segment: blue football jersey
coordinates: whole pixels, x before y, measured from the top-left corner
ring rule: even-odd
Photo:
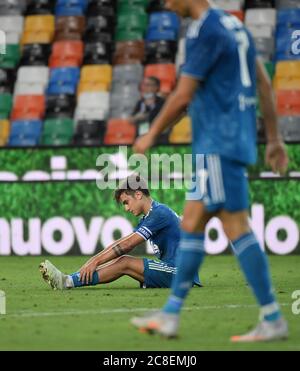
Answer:
[[[255,64],[256,50],[252,37],[242,23],[235,17],[219,9],[211,8],[200,19],[192,22],[187,32],[186,43],[186,61],[182,68],[181,74],[194,77],[199,80],[199,86],[189,108],[189,113],[192,120],[193,154],[203,154],[214,153],[247,164],[256,162],[256,68]]]
[[[161,260],[171,264],[175,264],[176,251],[179,245],[180,233],[180,220],[177,214],[167,206],[156,201],[153,201],[149,212],[140,221],[134,231],[146,240],[149,240],[153,248],[155,255]]]

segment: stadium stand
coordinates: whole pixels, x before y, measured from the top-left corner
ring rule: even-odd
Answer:
[[[0,28],[5,31],[7,39],[6,54],[0,54],[0,95],[1,145],[100,145],[104,143],[124,143],[123,139],[133,140],[133,130],[125,123],[140,98],[140,84],[144,76],[157,76],[161,81],[161,94],[168,95],[176,85],[176,79],[185,58],[185,33],[191,19],[180,20],[176,14],[164,9],[164,0],[0,0]],[[291,46],[293,32],[300,29],[300,1],[293,0],[215,0],[216,5],[231,13],[246,24],[253,36],[259,53],[264,62],[274,86],[281,129],[285,139],[291,141],[300,140],[298,96],[300,89],[300,53],[294,53]],[[191,135],[187,118],[171,131],[169,143],[189,142]],[[28,132],[31,120],[44,120],[38,140]],[[16,127],[26,130],[24,136],[8,134]],[[127,127],[131,134],[118,136],[116,128],[117,122],[121,126],[120,133]],[[12,124],[21,120],[27,122],[26,126]],[[258,104],[257,114],[258,122],[262,119]]]

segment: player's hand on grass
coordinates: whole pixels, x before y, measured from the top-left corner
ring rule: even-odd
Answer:
[[[96,270],[97,266],[98,266],[96,262],[92,261],[83,266],[80,270],[80,281],[87,284],[90,282],[92,282],[93,274]]]
[[[155,138],[149,133],[138,138],[137,139],[134,144],[133,147],[134,152],[137,153],[143,154],[151,147],[152,147],[155,142]]]
[[[288,165],[288,156],[283,142],[279,139],[277,140],[268,142],[267,144],[266,151],[265,160],[267,165],[269,165],[274,173],[280,173],[278,174],[283,175],[286,173]]]

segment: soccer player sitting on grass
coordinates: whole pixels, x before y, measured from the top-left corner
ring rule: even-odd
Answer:
[[[172,277],[176,274],[175,258],[180,237],[180,220],[176,213],[165,205],[159,203],[151,198],[146,182],[138,175],[134,174],[127,178],[115,192],[115,200],[124,206],[125,210],[136,216],[144,215],[133,233],[117,241],[90,259],[81,267],[80,271],[69,275],[64,274],[47,260],[40,264],[40,270],[45,281],[54,289],[62,290],[71,288],[101,284],[112,282],[125,275],[129,276],[138,281],[145,288],[171,288]],[[134,257],[126,255],[145,240],[150,240],[158,260]],[[194,278],[194,284],[200,286],[198,274]]]

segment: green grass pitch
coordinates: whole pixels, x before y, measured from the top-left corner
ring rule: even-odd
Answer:
[[[135,281],[125,277],[111,284],[60,292],[50,290],[41,278],[38,268],[41,257],[0,257],[0,289],[6,291],[7,303],[7,314],[0,316],[0,350],[146,350],[150,351],[177,350],[300,350],[300,316],[292,313],[292,292],[300,289],[300,256],[270,257],[273,280],[277,296],[290,327],[290,338],[286,341],[261,344],[236,345],[229,342],[229,336],[247,332],[258,320],[258,311],[249,289],[245,284],[234,257],[230,256],[207,257],[200,276],[206,287],[193,289],[186,303],[186,307],[181,317],[180,338],[176,340],[161,339],[158,335],[151,336],[139,333],[129,323],[130,317],[149,309],[161,307],[169,291],[165,289],[140,289]],[[86,261],[86,257],[52,257],[51,261],[64,271],[69,273],[74,271]]]

